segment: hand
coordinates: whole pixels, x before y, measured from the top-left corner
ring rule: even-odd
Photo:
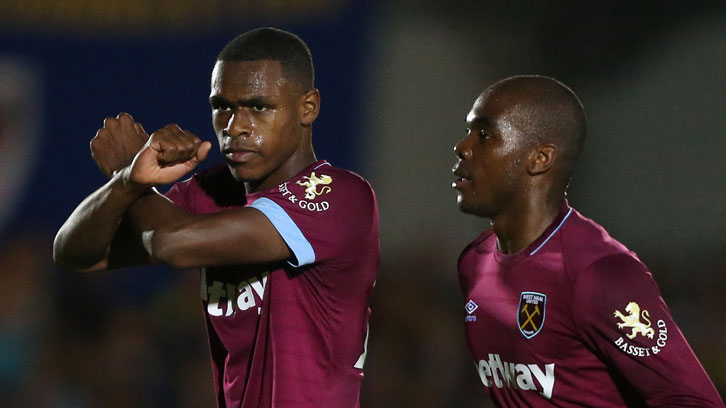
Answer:
[[[207,141],[203,142],[196,136],[190,132],[180,129],[176,124],[171,124],[153,133],[141,150],[136,156],[124,176],[126,180],[139,185],[153,186],[172,183],[180,178],[193,169],[206,158],[211,148],[211,143]]]
[[[96,135],[90,142],[91,153],[99,168],[109,179],[114,173],[131,164],[135,156],[147,141],[149,137],[140,124],[134,121],[130,114],[124,113],[119,113],[115,118],[109,117],[104,120],[104,126],[97,131]]]

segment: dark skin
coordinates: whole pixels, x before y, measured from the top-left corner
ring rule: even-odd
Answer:
[[[452,185],[457,191],[457,202],[461,211],[490,219],[502,252],[509,254],[517,253],[535,241],[554,220],[565,197],[564,184],[557,169],[560,146],[552,140],[538,140],[523,130],[528,128],[523,108],[538,102],[524,93],[511,91],[512,87],[502,90],[494,84],[479,96],[467,116],[467,136],[456,145],[454,150],[458,160],[452,169],[457,178]]]
[[[240,264],[259,264],[286,260],[292,256],[289,249],[267,217],[253,208],[233,209],[206,215],[190,214],[153,190],[153,186],[172,183],[190,171],[207,156],[212,145],[172,124],[153,133],[129,164],[127,152],[138,146],[145,132],[129,115],[121,114],[116,118],[108,118],[91,145],[94,159],[105,174],[114,174],[111,180],[88,197],[79,205],[59,231],[54,242],[54,257],[57,263],[70,268],[88,270],[105,269],[152,262],[161,262],[177,268],[185,268]],[[248,192],[263,190],[282,183],[315,161],[312,145],[312,124],[319,113],[320,99],[318,90],[303,91],[284,76],[279,62],[263,60],[246,62],[217,62],[212,77],[211,95],[213,123],[222,152],[234,177],[245,184]]]
[[[115,118],[109,117],[104,120],[104,126],[97,131],[96,135],[91,141],[90,145],[92,156],[95,160],[97,154],[105,154],[105,156],[96,161],[102,173],[111,179],[114,172],[130,165],[135,155],[144,145],[148,141],[149,136],[140,124],[134,121],[130,114],[124,113],[120,113]],[[120,134],[129,136],[124,138],[114,136]],[[106,154],[106,152],[116,152],[113,156]]]
[[[318,114],[320,99],[318,91],[314,89],[305,92],[297,91],[296,85],[285,80],[279,62],[269,61],[237,62],[221,61],[216,64],[213,72],[210,96],[213,125],[220,149],[234,178],[244,182],[248,192],[264,190],[275,186],[295,175],[303,168],[316,160],[312,147],[311,136],[311,126]]]

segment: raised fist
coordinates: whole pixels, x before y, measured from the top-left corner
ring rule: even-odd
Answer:
[[[151,186],[173,183],[190,171],[206,158],[211,148],[211,143],[207,141],[203,142],[196,136],[190,132],[183,130],[173,123],[153,133],[131,164],[127,177],[133,183]]]
[[[135,156],[146,143],[149,137],[140,124],[135,122],[129,113],[119,113],[115,118],[109,117],[104,120],[104,126],[98,130],[95,137],[91,140],[90,145],[91,153],[99,168],[107,177],[111,177],[115,172],[131,164]]]

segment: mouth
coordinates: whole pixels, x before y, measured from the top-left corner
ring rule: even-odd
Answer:
[[[453,188],[460,191],[464,189],[471,184],[471,180],[469,179],[463,178],[459,178],[452,182],[452,188]]]
[[[248,150],[224,150],[223,154],[227,162],[234,165],[239,165],[244,164],[248,162],[254,158],[254,156],[258,154],[256,151]]]
[[[470,177],[457,163],[452,170],[456,179],[452,183],[452,188],[459,190],[461,190],[468,186],[472,182]]]

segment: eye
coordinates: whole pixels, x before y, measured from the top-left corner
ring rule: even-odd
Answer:
[[[228,111],[231,109],[228,105],[220,104],[214,104],[213,103],[212,108],[214,111]]]
[[[252,110],[256,112],[264,112],[268,110],[269,108],[266,106],[259,104],[257,104],[252,106]]]
[[[481,139],[489,139],[490,135],[483,129],[476,129],[466,128],[466,132],[467,136],[474,134],[478,135]]]

